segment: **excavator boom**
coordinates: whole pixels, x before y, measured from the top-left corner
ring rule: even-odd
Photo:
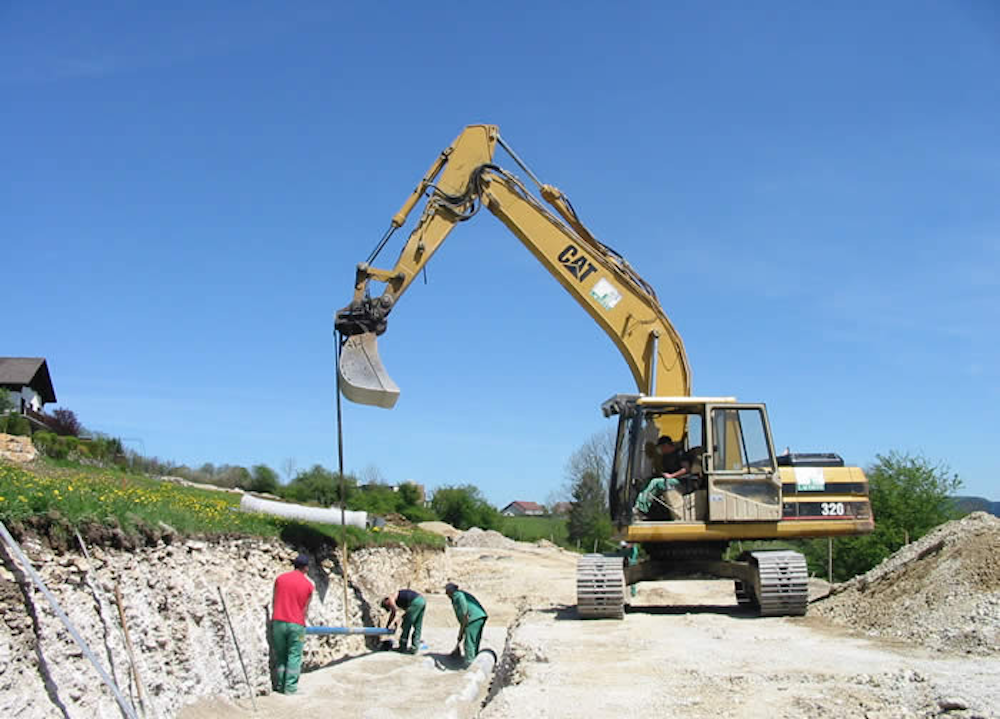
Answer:
[[[553,213],[512,174],[492,163],[498,142],[534,181],[535,177],[502,140],[495,125],[474,125],[467,127],[438,158],[392,220],[389,233],[402,226],[423,195],[428,195],[424,208],[393,269],[376,269],[368,262],[358,264],[352,303],[337,313],[336,328],[346,339],[341,349],[338,370],[343,394],[352,401],[390,408],[400,393],[379,359],[376,337],[385,331],[388,315],[408,286],[457,224],[470,218],[482,207],[499,218],[612,339],[628,364],[640,393],[679,396],[691,394],[690,371],[682,341],[663,311],[652,289],[619,254],[595,238],[579,219],[567,197],[551,185],[540,185],[540,194],[559,214]],[[373,298],[369,284],[373,281],[386,284],[381,295]]]

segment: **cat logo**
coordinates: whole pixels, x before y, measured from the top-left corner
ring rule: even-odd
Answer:
[[[585,280],[588,276],[597,270],[596,266],[571,243],[563,249],[558,256],[558,260],[568,272],[581,282]]]

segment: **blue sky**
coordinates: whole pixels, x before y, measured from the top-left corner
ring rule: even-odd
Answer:
[[[400,3],[9,2],[0,3],[0,77],[3,178],[0,217],[8,321],[1,354],[47,357],[59,401],[90,428],[114,434],[149,455],[189,464],[337,465],[332,315],[350,300],[354,264],[366,258],[417,179],[466,123],[493,122],[539,177],[564,189],[594,233],[625,256],[653,286],[687,346],[696,393],[767,402],[777,447],[837,453],[862,466],[890,450],[919,453],[958,472],[968,493],[996,498],[1000,304],[1000,8],[993,2],[771,3],[530,3],[439,5]],[[436,486],[472,482],[493,502],[544,501],[565,484],[565,461],[589,436],[607,427],[598,407],[609,395],[634,389],[629,371],[608,338],[496,220],[486,213],[456,230],[397,307],[380,345],[384,363],[404,393],[394,411],[344,404],[345,469]],[[382,254],[383,266],[395,259],[398,243]]]

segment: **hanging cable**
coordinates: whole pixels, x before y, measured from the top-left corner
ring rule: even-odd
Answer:
[[[342,531],[342,564],[344,615],[344,626],[348,626],[348,589],[347,568],[348,564],[346,512],[346,494],[344,474],[343,447],[342,418],[340,380],[340,366],[341,350],[343,342],[340,332],[335,330],[336,380],[336,410],[338,454],[338,469],[340,478],[341,519]]]

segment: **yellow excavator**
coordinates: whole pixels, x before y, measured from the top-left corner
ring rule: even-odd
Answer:
[[[794,551],[748,551],[729,561],[723,558],[732,541],[859,535],[874,530],[866,478],[860,468],[846,466],[837,454],[776,454],[764,403],[740,403],[733,397],[692,397],[690,371],[684,346],[652,289],[620,254],[598,240],[581,222],[568,198],[557,188],[541,183],[492,125],[470,125],[437,158],[395,216],[367,262],[357,265],[353,301],[336,314],[335,327],[340,339],[338,367],[340,389],[348,400],[390,409],[400,393],[382,365],[376,345],[393,307],[455,226],[472,218],[483,207],[499,219],[608,334],[632,371],[638,392],[614,395],[601,406],[606,417],[618,416],[618,429],[609,488],[609,505],[617,540],[641,544],[649,559],[627,566],[620,556],[592,554],[580,558],[577,575],[578,614],[583,617],[623,617],[626,587],[639,582],[707,575],[734,579],[737,601],[766,615],[800,615],[806,613],[808,576],[804,556]],[[423,210],[392,269],[376,269],[371,263],[424,198]],[[539,199],[514,175],[493,162],[499,145],[538,188]],[[665,476],[664,443],[683,470],[654,493],[649,482]],[[373,296],[371,282],[385,284],[381,295]]]

